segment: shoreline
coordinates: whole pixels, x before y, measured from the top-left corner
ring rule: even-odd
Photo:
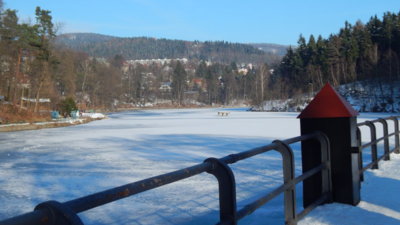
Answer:
[[[77,119],[72,119],[52,120],[44,122],[29,122],[9,124],[0,124],[0,132],[13,132],[29,130],[36,130],[50,128],[54,128],[72,126],[76,125],[85,124],[97,120],[106,119],[107,117],[101,118],[97,118],[85,117]],[[199,108],[197,109],[205,108],[203,109],[210,108],[227,108],[244,107],[242,106],[224,106],[220,105],[216,106],[197,106],[192,105],[188,106],[182,106],[178,107],[174,106],[144,107],[122,108],[117,108],[114,110],[102,110],[103,114],[108,113],[115,113],[129,111],[152,110],[175,109],[194,109]]]
[[[0,132],[13,132],[29,130],[36,130],[48,128],[54,128],[71,126],[89,123],[90,122],[107,118],[108,117],[102,118],[91,118],[87,117],[89,118],[73,119],[56,121],[38,122],[29,123],[11,124],[0,125]]]
[[[250,108],[253,106],[243,105],[212,105],[214,106],[208,105],[201,106],[195,105],[188,105],[186,106],[162,106],[144,107],[120,108],[116,108],[116,109],[111,111],[107,111],[107,113],[112,113],[128,111],[132,111],[149,110],[153,110],[172,109],[209,109],[214,108],[212,109],[223,108]]]

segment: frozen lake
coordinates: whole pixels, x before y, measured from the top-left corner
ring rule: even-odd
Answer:
[[[48,200],[56,200],[62,202],[128,183],[180,169],[200,163],[208,157],[220,157],[268,144],[277,139],[285,139],[299,135],[300,129],[297,113],[248,112],[243,109],[185,109],[183,110],[151,110],[110,114],[108,119],[70,127],[6,133],[0,133],[0,203],[0,220],[30,211],[39,203]],[[207,173],[196,176],[78,214],[85,224],[215,224],[219,219],[218,204],[218,185],[215,178]],[[278,153],[268,153],[232,165],[237,185],[237,200],[239,208],[261,194],[267,192],[282,183],[281,158]],[[256,212],[257,216],[252,215],[242,221],[241,224],[259,224],[259,214],[263,215],[266,224],[283,224],[282,198],[278,198]],[[299,144],[294,144],[297,163],[297,174],[301,169],[299,159]],[[362,120],[386,115],[368,114],[362,116]],[[217,115],[218,111],[230,112],[229,116],[223,117]],[[298,191],[298,205],[301,205],[301,191]]]

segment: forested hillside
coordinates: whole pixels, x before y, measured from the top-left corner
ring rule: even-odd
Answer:
[[[83,33],[62,34],[56,38],[56,43],[70,48],[76,50],[85,52],[94,57],[112,58],[116,55],[120,55],[127,59],[170,59],[183,58],[199,60],[203,60],[221,63],[232,63],[230,62],[260,64],[266,62],[271,63],[279,61],[280,57],[272,52],[260,50],[250,45],[235,43],[230,43],[222,41],[208,41],[204,42],[196,41],[195,42],[178,40],[160,39],[146,37],[124,38],[107,36],[98,34]]]
[[[311,92],[320,89],[324,83],[329,82],[335,86],[361,80],[385,80],[389,82],[400,79],[400,13],[396,13],[386,12],[381,19],[375,15],[365,24],[359,21],[354,24],[346,22],[343,27],[337,34],[333,34],[326,39],[319,36],[316,39],[312,34],[307,41],[302,35],[298,41],[298,47],[295,49],[290,48],[275,73],[270,79],[271,88],[273,88],[276,97],[284,98],[289,96],[293,96],[297,93]],[[276,85],[282,83],[286,85]]]
[[[252,43],[248,44],[258,49],[266,52],[269,53],[275,54],[279,56],[284,56],[286,53],[289,46],[276,44],[260,43]]]

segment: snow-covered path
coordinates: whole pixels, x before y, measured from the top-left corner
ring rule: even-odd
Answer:
[[[220,157],[271,143],[275,139],[285,139],[299,135],[299,123],[296,113],[247,112],[242,109],[231,109],[228,117],[221,117],[216,114],[222,109],[187,109],[183,110],[155,110],[110,114],[108,119],[77,126],[0,134],[0,203],[0,220],[32,210],[38,203],[49,200],[56,200],[62,202],[103,190],[197,164],[209,157]],[[218,186],[215,178],[208,174],[202,174],[191,178],[143,193],[79,214],[85,224],[214,224],[218,219]],[[232,166],[237,183],[238,209],[262,193],[266,193],[282,183],[281,160],[279,154],[269,153],[237,163]],[[282,198],[278,198],[241,222],[241,224],[283,224]],[[319,208],[303,221],[304,224],[314,224],[325,212],[324,207],[334,207],[328,211],[343,213],[350,211],[344,206],[334,204]],[[368,172],[363,187],[363,197],[369,184],[374,185],[376,179],[392,179],[399,182],[396,178],[383,178],[376,172]],[[301,171],[299,159],[299,143],[292,146],[296,151],[296,173]],[[376,202],[365,200],[360,206],[364,211],[376,205],[381,205]],[[361,117],[360,121],[387,115],[368,114]],[[384,212],[392,214],[397,210],[387,205]],[[298,201],[301,206],[301,186],[298,185]],[[347,224],[345,223],[329,223],[329,218],[327,224]],[[389,163],[400,161],[398,158]],[[400,203],[399,199],[392,200]],[[389,192],[382,196],[389,196]]]
[[[343,224],[348,225],[378,225],[382,224],[389,225],[396,225],[400,224],[400,196],[398,193],[400,186],[400,155],[392,154],[391,157],[391,161],[387,161],[380,163],[380,170],[368,170],[365,174],[365,180],[362,184],[361,193],[361,201],[358,206],[354,207],[349,205],[339,204],[330,204],[319,207],[313,211],[304,219],[298,225],[326,225],[330,224],[339,225]]]

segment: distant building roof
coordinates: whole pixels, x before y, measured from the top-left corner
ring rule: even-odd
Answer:
[[[30,102],[36,102],[36,99],[34,98],[27,98],[23,97],[22,100]],[[49,98],[40,98],[38,102],[43,103],[47,102],[51,102]]]

